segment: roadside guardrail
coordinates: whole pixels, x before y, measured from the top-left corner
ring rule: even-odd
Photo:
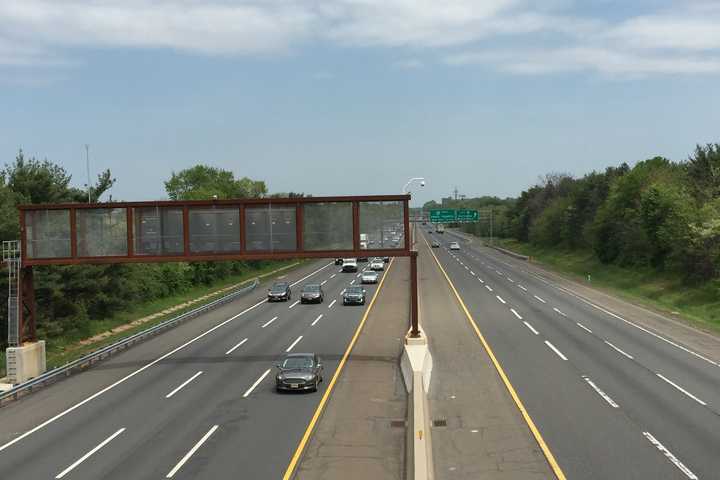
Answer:
[[[48,371],[43,374],[28,381],[17,385],[12,388],[0,394],[0,407],[49,384],[88,368],[98,362],[106,359],[113,355],[145,340],[177,326],[184,322],[232,301],[243,295],[253,291],[260,283],[259,278],[255,278],[249,285],[236,290],[213,301],[193,309],[104,347],[70,362],[65,365]]]

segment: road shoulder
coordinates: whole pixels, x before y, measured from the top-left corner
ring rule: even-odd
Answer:
[[[421,303],[421,321],[430,341],[430,349],[433,356],[433,374],[430,389],[430,411],[433,422],[444,421],[446,426],[433,426],[432,436],[436,479],[548,479],[554,476],[540,448],[474,332],[471,328],[454,295],[424,242],[418,242],[420,253],[419,263]]]
[[[383,287],[343,371],[336,384],[327,406],[313,434],[297,471],[296,478],[304,480],[325,480],[341,478],[345,480],[398,480],[404,477],[405,421],[407,405],[407,397],[399,364],[403,346],[403,339],[407,329],[409,301],[409,271],[407,259],[395,259]],[[401,421],[400,427],[392,427],[393,421]]]

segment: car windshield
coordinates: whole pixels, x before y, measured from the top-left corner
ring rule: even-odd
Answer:
[[[362,288],[360,287],[348,287],[346,291],[349,294],[361,294],[362,292]]]
[[[280,284],[276,284],[272,286],[271,291],[276,292],[283,292],[287,289],[287,285],[286,283],[282,283]]]
[[[314,284],[312,285],[307,285],[303,287],[303,292],[305,292],[316,293],[320,291],[320,285]]]
[[[311,368],[313,365],[313,361],[312,357],[306,356],[295,356],[293,357],[288,357],[281,363],[281,368],[286,369],[296,369]]]

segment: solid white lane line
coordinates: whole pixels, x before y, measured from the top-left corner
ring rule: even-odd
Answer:
[[[523,287],[525,286],[519,285],[518,286],[519,288],[526,292],[527,292],[527,288]]]
[[[713,360],[685,347],[674,342],[658,334],[620,316],[591,302],[567,289],[559,286],[554,287],[565,293],[598,310],[612,317],[622,321],[629,325],[634,327],[650,335],[687,353],[715,366],[720,366],[720,363]]]
[[[553,344],[546,340],[544,343],[556,353],[562,360],[566,361],[568,360],[566,356],[556,348]]]
[[[110,436],[76,461],[60,473],[54,478],[60,479],[70,472],[87,459],[101,449],[111,441],[126,430],[125,426]]]
[[[191,449],[175,466],[166,476],[166,478],[172,478],[182,467],[190,458],[209,438],[218,428],[218,425],[214,425]]]
[[[580,323],[576,322],[577,325],[581,328],[587,331],[587,332],[592,334],[593,333],[592,330],[591,330]]]
[[[291,351],[303,337],[301,334],[286,350],[286,353]]]
[[[336,299],[334,300],[329,304],[328,308],[332,308],[336,302],[337,301]]]
[[[648,432],[643,432],[643,435],[672,463],[691,480],[698,480],[698,477],[681,462],[668,450],[651,434]]]
[[[506,302],[503,298],[498,295],[496,295],[496,297],[502,304],[506,304]]]
[[[247,398],[262,381],[268,376],[271,371],[271,369],[267,369],[243,395],[243,398]]]
[[[289,309],[291,309],[299,303],[300,303],[300,300],[296,300],[294,303],[289,306]]]
[[[278,316],[276,316],[274,317],[263,325],[262,324],[261,328],[265,328],[271,324],[276,320],[278,319]]]
[[[225,320],[172,350],[164,354],[99,391],[59,413],[37,426],[8,442],[0,446],[0,452],[6,449],[30,435],[40,430],[98,397],[111,390],[146,370],[208,335],[256,308],[267,303],[267,299],[265,298],[235,315]],[[318,273],[332,265],[332,263],[329,263],[314,271],[290,285],[295,285]]]
[[[633,356],[622,350],[608,341],[606,340],[603,342],[605,343],[612,348],[629,359],[633,360],[634,358]]]
[[[169,393],[167,394],[165,398],[168,399],[175,395],[175,394],[191,382],[198,377],[204,373],[202,371],[198,371],[197,373],[192,376],[173,390]]]
[[[326,284],[328,280],[323,280],[325,281],[322,281],[320,285],[322,286]]]
[[[312,322],[311,326],[315,326],[318,321],[323,317],[323,314],[321,314]]]
[[[510,309],[511,311],[518,319],[522,320],[522,317],[520,315],[515,309],[512,308]]]
[[[486,289],[491,292],[494,290],[488,285],[486,285]]]
[[[548,303],[545,300],[540,297],[536,295],[534,295],[534,298],[541,302],[545,304],[546,303]]]
[[[701,405],[705,406],[708,404],[680,386],[659,373],[656,373],[657,376],[687,396],[694,400]]]
[[[523,322],[527,327],[529,329],[536,335],[539,335],[539,332],[530,324],[526,321],[523,321]]]
[[[567,317],[567,315],[558,309],[557,308],[553,308],[554,311],[560,315],[564,317]]]
[[[619,408],[619,405],[608,395],[602,390],[591,380],[586,376],[583,375],[582,378],[605,400],[611,407],[615,408]]]
[[[249,339],[247,337],[240,342],[234,346],[225,353],[225,355],[229,355],[230,354],[242,345]]]

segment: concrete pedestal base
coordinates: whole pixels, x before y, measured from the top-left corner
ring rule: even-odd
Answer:
[[[7,373],[8,382],[15,385],[24,382],[40,375],[46,371],[46,358],[45,341],[37,341],[39,342],[26,343],[22,346],[18,347],[10,347],[6,349]]]

